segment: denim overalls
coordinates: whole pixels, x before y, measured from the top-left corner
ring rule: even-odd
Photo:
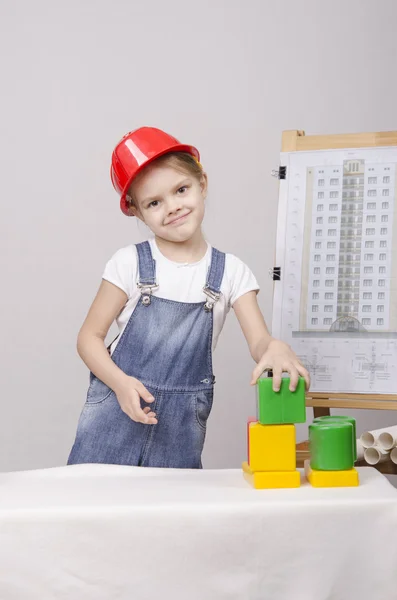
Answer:
[[[128,375],[139,379],[154,397],[155,401],[149,405],[156,415],[159,423],[150,425],[135,422],[121,410],[115,394],[108,386],[91,373],[87,398],[79,420],[75,441],[68,460],[68,464],[87,463],[99,463],[155,467],[202,468],[201,457],[206,431],[206,423],[212,407],[214,379],[212,367],[213,306],[219,298],[225,263],[225,255],[213,247],[210,267],[204,291],[208,298],[206,302],[188,303],[169,300],[152,295],[152,290],[157,288],[155,266],[149,242],[144,242],[136,245],[139,264],[139,287],[141,296],[128,322],[112,355],[112,360]]]

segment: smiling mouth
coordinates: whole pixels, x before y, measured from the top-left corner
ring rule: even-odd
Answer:
[[[189,212],[166,224],[168,225],[172,225],[177,224],[183,220],[192,213],[191,212],[190,210]]]

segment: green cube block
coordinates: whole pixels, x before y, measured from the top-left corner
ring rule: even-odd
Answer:
[[[270,377],[261,377],[257,383],[258,415],[258,421],[262,424],[268,425],[275,424],[293,424],[306,422],[305,387],[305,380],[300,376],[296,390],[293,392],[289,391],[290,378],[282,378],[280,392],[274,392],[272,388],[274,380]]]

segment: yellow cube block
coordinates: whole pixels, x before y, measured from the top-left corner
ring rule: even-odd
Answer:
[[[296,440],[295,427],[293,424],[275,425],[264,425],[256,422],[249,425],[249,454],[250,460],[249,465],[253,471],[294,471],[296,468]]]
[[[268,489],[291,488],[295,488],[300,487],[300,473],[298,470],[290,471],[272,471],[264,472],[258,471],[254,472],[250,467],[246,461],[242,465],[244,477],[255,489]]]
[[[334,471],[321,471],[312,469],[310,465],[310,460],[306,460],[304,464],[305,468],[305,474],[307,479],[313,487],[353,487],[359,485],[359,480],[358,471],[354,468],[348,470]]]

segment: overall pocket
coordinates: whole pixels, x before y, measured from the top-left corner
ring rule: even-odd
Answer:
[[[212,408],[213,400],[213,390],[204,390],[197,393],[195,400],[196,419],[200,427],[204,430],[206,429],[207,420],[210,414]]]
[[[112,392],[111,388],[110,388],[95,376],[91,372],[90,377],[90,384],[87,393],[86,404],[98,404],[103,402],[109,397]]]

